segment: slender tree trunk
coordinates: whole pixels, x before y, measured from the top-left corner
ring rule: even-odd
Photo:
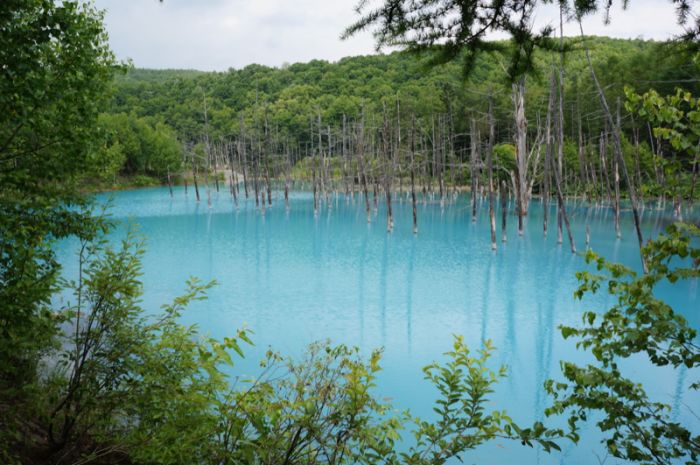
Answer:
[[[629,174],[622,153],[622,149],[620,137],[620,128],[614,128],[613,133],[614,145],[617,159],[629,190],[630,199],[632,207],[635,226],[640,249],[640,256],[644,272],[648,271],[647,265],[644,256],[641,252],[644,242],[642,233],[636,193],[633,185],[630,180]],[[615,124],[606,99],[596,75],[592,63],[588,47],[585,48],[586,55],[590,70],[596,87],[608,122],[611,126],[615,126]],[[579,25],[582,39],[584,37],[582,25],[579,20]]]
[[[620,222],[620,185],[619,166],[617,160],[613,160],[614,180],[614,189],[615,193],[614,204],[614,219],[616,236],[618,239],[621,237]]]
[[[476,123],[473,118],[471,121],[470,138],[470,150],[471,158],[470,156],[471,172],[471,195],[472,217],[472,222],[476,222],[477,216],[477,201],[478,179],[478,169],[477,165],[478,149],[478,140],[477,134]]]
[[[193,180],[195,188],[196,198],[197,202],[201,201],[200,200],[200,197],[197,179],[197,172],[196,165],[194,165],[194,160],[193,163]]]
[[[356,143],[358,158],[358,165],[360,181],[364,196],[367,220],[367,224],[371,222],[371,209],[368,190],[367,179],[364,160],[365,141],[364,128],[364,108],[361,114],[361,118],[358,130],[357,131],[357,143]]]
[[[314,157],[312,161],[312,174],[313,194],[313,198],[314,216],[318,216],[318,207],[317,192],[316,169],[316,158]]]
[[[289,210],[289,184],[291,167],[290,154],[289,149],[287,141],[285,144],[285,156],[286,160],[285,169],[285,186],[284,190],[285,208]]]
[[[245,195],[246,201],[249,197],[249,194],[246,165],[247,167],[246,146],[245,127],[245,123],[242,115],[241,114],[240,129],[241,133],[239,139],[239,157],[241,158],[239,161],[241,165]]]
[[[487,159],[488,179],[489,211],[491,235],[491,247],[494,252],[497,248],[496,237],[496,225],[494,205],[493,169],[493,148],[495,136],[495,124],[493,116],[493,106],[491,98],[489,98],[489,110],[488,114],[489,128],[489,135],[487,151]]]
[[[411,192],[412,206],[413,228],[413,233],[418,234],[417,217],[416,192],[415,191],[415,167],[414,163],[415,147],[415,117],[413,117],[411,130],[410,141],[411,146],[410,155],[411,170],[410,174],[411,180]]]
[[[566,226],[568,236],[572,253],[576,253],[576,249],[568,217],[566,211],[566,206],[564,200],[560,175],[556,160],[552,157],[550,161],[553,166],[550,167],[554,178],[559,212],[562,219]],[[554,93],[558,90],[554,86],[550,88],[550,92]],[[556,84],[554,80],[551,83]]]
[[[390,158],[393,158],[391,143],[391,137],[387,113],[385,104],[383,113],[384,115],[382,133],[382,142],[381,146],[383,163],[382,164],[383,167],[384,187],[386,199],[387,211],[387,232],[391,232],[393,227],[393,214],[391,188],[391,163]]]
[[[551,179],[550,170],[552,164],[553,140],[551,132],[552,126],[552,115],[554,111],[554,99],[555,95],[554,91],[556,78],[553,70],[550,80],[550,91],[547,115],[546,120],[546,126],[545,135],[546,139],[545,158],[544,177],[543,200],[543,232],[546,237],[548,230],[549,209],[550,193],[550,183]]]
[[[569,241],[570,243],[572,253],[576,253],[576,249],[567,213],[561,188],[561,183],[557,169],[554,166],[554,175],[559,206],[559,210],[560,210],[563,221],[565,223]]]
[[[260,206],[259,201],[259,186],[258,182],[259,178],[259,171],[260,145],[258,142],[258,153],[253,155],[257,155],[255,158],[255,162],[253,165],[254,169],[253,176],[253,184],[256,206],[257,209]]]
[[[505,243],[507,242],[507,209],[508,211],[507,202],[508,198],[507,193],[506,181],[501,181],[500,186],[501,207],[501,211],[502,219],[501,217],[502,242]]]
[[[518,232],[520,236],[524,234],[523,216],[527,214],[527,146],[526,142],[527,134],[527,121],[525,115],[524,99],[525,89],[524,76],[515,84],[513,84],[513,100],[515,107],[515,123],[516,129],[515,136],[517,177],[516,175],[516,190],[518,217]]]
[[[169,193],[171,198],[173,197],[173,192],[171,178],[169,167],[167,169],[167,180],[169,189]]]

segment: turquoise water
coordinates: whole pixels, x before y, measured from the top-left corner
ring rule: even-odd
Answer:
[[[113,237],[123,237],[127,222],[138,224],[148,247],[143,261],[144,307],[153,312],[183,290],[188,276],[218,280],[207,301],[194,303],[182,319],[214,337],[228,336],[244,325],[253,330],[254,347],[246,350],[246,359],[237,363],[234,374],[255,374],[258,361],[268,346],[287,354],[300,354],[308,343],[325,338],[358,346],[367,353],[373,348],[384,347],[383,367],[378,386],[380,396],[390,398],[397,408],[410,408],[413,413],[429,417],[435,392],[422,378],[421,368],[451,348],[452,334],[463,334],[470,347],[478,348],[484,339],[492,339],[497,349],[492,365],[507,364],[509,376],[499,384],[493,399],[494,408],[505,409],[523,425],[540,418],[549,401],[542,388],[544,380],[559,377],[558,360],[586,361],[586,357],[561,338],[557,327],[562,324],[578,325],[583,309],[604,309],[610,302],[604,294],[575,303],[576,271],[584,268],[583,258],[571,254],[566,238],[563,245],[556,244],[555,211],[552,206],[549,237],[542,236],[542,206],[537,200],[532,203],[524,237],[517,236],[515,215],[508,214],[508,243],[500,243],[500,210],[498,214],[498,251],[491,251],[486,202],[480,204],[478,222],[472,223],[468,195],[443,208],[437,202],[418,205],[419,235],[412,234],[410,201],[395,201],[395,232],[387,235],[384,207],[380,204],[371,224],[367,224],[363,201],[334,197],[330,211],[323,207],[315,217],[310,193],[294,192],[288,212],[278,192],[274,205],[262,215],[251,201],[236,208],[227,193],[213,194],[211,209],[205,198],[198,204],[191,189],[188,196],[180,187],[171,200],[166,187],[99,195],[101,201],[113,196],[112,216],[123,222]],[[513,442],[498,441],[465,455],[466,464],[598,463],[595,453],[603,459],[597,431],[589,427],[578,447],[563,443],[563,452],[549,455]],[[572,224],[579,251],[585,249],[585,219],[589,217],[592,248],[608,258],[639,268],[638,248],[629,212],[622,214],[622,240],[616,240],[609,208],[588,211],[582,206],[571,205]],[[688,406],[700,411],[700,396],[686,394],[690,380],[683,371],[649,369],[643,362],[633,360],[626,364],[627,374],[645,384],[651,394],[675,407],[675,419],[700,427]],[[688,282],[659,290],[662,296],[699,328],[698,282]],[[669,221],[662,212],[647,208],[643,216],[645,235],[655,234]],[[75,243],[65,242],[59,245],[59,255],[68,276],[75,274]]]

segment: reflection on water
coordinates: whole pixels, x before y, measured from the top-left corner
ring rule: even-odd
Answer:
[[[498,350],[492,362],[508,366],[508,377],[499,384],[492,406],[505,409],[522,424],[540,419],[549,401],[541,386],[546,379],[559,376],[559,359],[586,361],[585,355],[577,352],[571,341],[563,341],[556,327],[562,324],[579,324],[583,309],[603,309],[612,303],[605,294],[574,303],[575,271],[585,268],[581,257],[570,253],[568,243],[557,245],[555,203],[550,210],[550,235],[542,237],[542,204],[533,200],[524,237],[517,236],[515,216],[509,215],[508,241],[491,252],[486,203],[481,203],[478,221],[472,224],[468,197],[460,197],[455,204],[440,208],[439,202],[418,205],[419,235],[412,235],[411,207],[403,195],[396,203],[394,233],[387,235],[382,205],[368,226],[361,196],[350,202],[341,196],[334,199],[333,211],[321,210],[315,218],[309,193],[295,193],[291,198],[291,209],[286,211],[281,200],[262,215],[251,201],[236,209],[227,194],[213,195],[212,209],[179,189],[171,200],[167,188],[115,193],[112,212],[116,218],[137,223],[146,239],[147,252],[144,258],[145,307],[153,312],[181,291],[189,275],[221,283],[210,291],[208,301],[194,303],[182,319],[219,338],[245,324],[253,330],[256,345],[234,369],[236,374],[253,373],[263,352],[270,346],[287,354],[298,354],[308,342],[325,338],[358,346],[364,351],[384,347],[384,368],[379,383],[380,395],[393,398],[396,406],[430,417],[434,390],[422,380],[421,368],[451,348],[452,334],[463,334],[470,347],[477,348],[484,339],[492,339]],[[622,240],[616,240],[610,210],[576,203],[569,206],[577,249],[584,251],[586,223],[591,228],[591,248],[608,257],[639,269],[639,254],[629,211],[622,212]],[[578,447],[566,446],[561,454],[549,455],[504,441],[483,447],[464,458],[469,462],[496,464],[519,463],[595,463],[598,435],[591,427]],[[630,376],[648,385],[651,395],[674,406],[674,420],[699,425],[687,406],[700,406],[700,397],[687,394],[688,380],[684,370],[650,370],[638,359],[624,365]],[[699,328],[697,281],[661,288],[659,294]],[[659,211],[648,207],[643,213],[645,235],[656,234],[671,220]],[[74,244],[65,241],[58,249],[68,275],[75,274]],[[123,226],[114,236],[123,236]]]

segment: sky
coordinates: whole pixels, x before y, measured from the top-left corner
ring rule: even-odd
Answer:
[[[375,53],[373,38],[369,32],[361,33],[345,41],[340,40],[341,32],[358,17],[353,9],[359,0],[165,0],[161,3],[157,0],[94,0],[96,7],[106,11],[105,20],[111,46],[119,59],[132,61],[135,66],[146,68],[174,68],[224,71],[230,68],[240,68],[253,63],[279,67],[287,64],[318,59],[336,61],[346,56],[363,55]],[[612,11],[610,24],[605,26],[602,14],[584,20],[585,34],[605,35],[624,38],[665,39],[680,32],[672,4],[669,0],[631,0],[627,12],[617,7]],[[558,26],[558,9],[545,7],[537,11],[536,27],[551,23]],[[564,26],[573,35],[578,33],[577,25]]]

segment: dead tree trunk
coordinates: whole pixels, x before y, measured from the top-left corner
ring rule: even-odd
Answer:
[[[239,155],[239,162],[241,165],[245,195],[246,201],[249,197],[249,193],[247,175],[246,143],[245,128],[245,124],[242,114],[240,120],[240,124],[239,149],[238,151]]]
[[[255,199],[257,209],[260,206],[259,201],[259,186],[258,182],[259,178],[259,169],[260,147],[259,138],[258,140],[258,148],[257,153],[254,153],[255,157],[255,162],[253,165],[254,170],[253,171],[253,183]]]
[[[318,212],[318,201],[317,197],[318,195],[317,191],[316,170],[316,157],[312,155],[312,174],[313,196],[313,200],[314,216],[317,216]]]
[[[472,217],[472,222],[476,222],[477,216],[477,201],[478,179],[478,166],[477,164],[478,150],[476,122],[472,118],[471,122],[470,133],[470,148],[471,180],[471,195]]]
[[[266,107],[265,111],[264,122],[264,127],[265,135],[263,150],[261,154],[263,161],[265,169],[265,180],[268,206],[271,206],[271,193],[270,170],[270,163],[271,139],[270,132],[268,124],[267,109]],[[263,198],[264,201],[264,195]]]
[[[391,137],[388,118],[386,109],[386,105],[384,105],[382,133],[381,132],[382,142],[381,147],[383,163],[382,164],[383,167],[384,187],[386,199],[387,211],[387,232],[391,232],[393,227],[393,212],[392,205],[391,182],[391,158],[393,158],[392,150]]]
[[[173,194],[172,185],[170,172],[168,166],[167,171],[167,180],[169,189],[169,193],[171,198],[173,197]]]
[[[363,192],[365,203],[367,219],[367,223],[371,223],[371,209],[368,190],[366,170],[365,171],[364,152],[365,146],[364,123],[364,109],[361,114],[361,118],[357,132],[357,139],[356,144],[358,159],[359,178]]]
[[[523,218],[527,213],[528,204],[527,193],[527,158],[528,154],[527,149],[527,121],[525,115],[525,104],[524,100],[525,88],[524,76],[515,84],[513,84],[513,100],[515,108],[515,126],[516,166],[517,170],[516,189],[518,221],[518,234],[523,235],[524,231]]]
[[[564,223],[565,223],[570,244],[572,253],[576,253],[576,249],[572,234],[571,228],[567,214],[561,187],[561,183],[557,169],[554,167],[554,175],[559,206],[560,213]]]
[[[600,175],[602,180],[607,194],[608,202],[612,203],[613,197],[612,189],[610,185],[610,181],[609,170],[607,164],[607,138],[605,132],[601,132],[599,143],[600,163]]]
[[[285,156],[286,160],[285,167],[285,186],[284,190],[285,208],[289,209],[289,186],[291,167],[291,162],[289,149],[287,141],[285,144]]]
[[[495,136],[495,124],[493,116],[493,111],[491,97],[489,101],[488,119],[489,125],[489,134],[487,150],[488,187],[489,203],[489,211],[491,235],[491,247],[494,252],[497,248],[496,241],[496,226],[494,204],[493,171],[493,148]]]
[[[507,242],[507,199],[507,192],[506,181],[501,181],[500,186],[501,211],[502,217],[501,225],[502,233],[502,242],[505,243]]]
[[[412,122],[410,140],[411,147],[410,152],[410,159],[411,193],[412,205],[413,227],[413,233],[417,234],[418,230],[417,221],[417,207],[416,203],[415,180],[415,167],[414,163],[415,147],[415,117],[413,117]]]
[[[197,176],[197,170],[196,165],[194,162],[194,157],[193,159],[193,180],[195,188],[196,198],[197,202],[201,201],[200,200],[200,196],[198,187]]]
[[[641,224],[638,209],[637,196],[633,184],[631,183],[629,175],[622,152],[620,136],[620,128],[616,127],[613,131],[614,146],[617,159],[628,187],[636,231],[640,249],[640,256],[644,272],[648,272],[646,261],[641,250],[643,246],[643,237],[641,229]],[[596,87],[607,119],[609,124],[614,127],[615,123],[611,113],[605,96],[598,80],[592,64],[588,47],[585,48],[586,55],[589,67]],[[579,25],[581,33],[581,37],[584,38],[583,29],[580,20]]]
[[[350,188],[348,172],[347,167],[347,152],[346,148],[347,144],[347,136],[346,117],[343,113],[342,122],[342,136],[341,145],[342,167],[342,175],[344,180],[346,201],[350,194]]]
[[[558,208],[560,216],[566,226],[568,237],[570,244],[572,253],[576,253],[576,249],[565,205],[560,174],[556,161],[553,156],[550,160],[553,166],[550,167],[553,174],[556,189]],[[556,82],[553,78],[552,82],[553,86],[550,89],[550,93],[558,94],[556,86]],[[549,110],[552,110],[551,106]],[[561,120],[560,122],[557,124],[561,124]],[[559,113],[560,117],[561,113]]]
[[[545,135],[546,139],[545,158],[544,176],[543,199],[543,235],[547,237],[548,229],[550,190],[550,184],[551,178],[550,169],[552,165],[551,161],[553,153],[553,140],[551,132],[552,126],[552,115],[554,111],[554,99],[555,95],[552,91],[555,86],[555,75],[553,71],[552,73],[550,81],[550,91],[546,121],[546,128]]]

